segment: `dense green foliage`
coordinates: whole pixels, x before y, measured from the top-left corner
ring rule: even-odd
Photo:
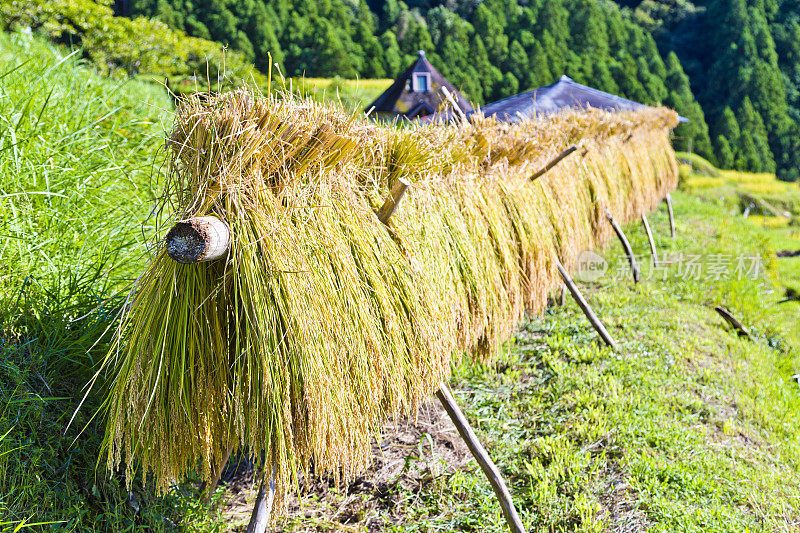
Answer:
[[[652,32],[663,52],[676,52],[691,79],[692,87],[708,118],[713,142],[713,154],[706,150],[698,150],[717,161],[722,167],[769,172],[776,171],[783,179],[796,180],[800,174],[800,4],[794,0],[692,0],[645,0],[634,11],[634,19]]]
[[[224,70],[231,79],[245,79],[254,74],[259,75],[244,59],[241,53],[234,51],[225,51],[220,43],[189,36],[179,30],[172,29],[162,22],[143,17],[127,18],[114,16],[109,0],[0,0],[0,20],[2,29],[30,31],[46,35],[56,42],[80,49],[83,57],[91,61],[101,72],[113,74],[123,73],[131,76],[143,74],[156,75],[160,81],[167,77],[179,79],[194,75],[205,79],[208,74],[215,86],[218,74]]]
[[[360,77],[393,77],[412,61],[417,49],[424,49],[433,63],[472,100],[480,104],[552,82],[564,73],[579,82],[646,103],[664,103],[691,120],[676,131],[678,147],[690,149],[727,168],[778,173],[784,179],[795,180],[800,174],[800,6],[792,0],[681,0],[609,1],[583,0],[488,0],[483,2],[414,0],[365,1],[325,0],[320,2],[281,0],[130,0],[118,3],[119,13],[154,17],[190,34],[227,43],[265,70],[268,51],[288,75]]]
[[[677,147],[694,151],[725,168],[776,173],[785,180],[800,178],[800,5],[788,0],[656,0],[612,2],[608,0],[488,0],[484,2],[391,1],[303,0],[117,0],[112,13],[111,0],[87,0],[48,2],[41,0],[1,0],[0,10],[5,28],[30,27],[64,43],[82,46],[83,54],[102,70],[182,78],[211,72],[212,81],[224,62],[230,79],[246,79],[254,75],[262,86],[271,61],[287,76],[384,78],[395,76],[413,60],[417,50],[424,49],[433,63],[474,102],[481,104],[552,82],[564,73],[579,82],[649,104],[663,103],[691,120],[676,131]],[[232,48],[225,55],[222,45]]]
[[[107,348],[103,333],[113,324],[121,301],[115,295],[124,292],[143,266],[143,235],[153,230],[140,224],[149,214],[153,199],[150,185],[153,158],[163,143],[162,123],[169,120],[170,99],[154,84],[110,79],[96,74],[76,57],[30,36],[0,34],[0,477],[0,529],[11,532],[18,524],[55,521],[53,528],[64,531],[125,531],[136,525],[154,531],[169,529],[169,521],[178,522],[192,509],[177,493],[156,501],[147,491],[139,492],[140,514],[126,504],[127,492],[96,467],[102,436],[102,424],[94,414],[105,394],[100,388],[92,393],[68,430],[66,426],[85,392],[84,387]]]

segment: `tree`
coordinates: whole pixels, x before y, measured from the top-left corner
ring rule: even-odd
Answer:
[[[510,72],[506,72],[497,86],[495,91],[497,95],[495,98],[505,97],[519,93],[519,83],[515,76]]]
[[[773,156],[770,150],[766,128],[761,116],[750,101],[749,97],[745,97],[739,109],[738,116],[738,123],[740,127],[740,148],[745,170],[775,173],[776,167]]]
[[[709,130],[703,110],[695,100],[690,87],[689,81],[676,54],[672,52],[668,55],[666,66],[667,74],[665,82],[668,94],[664,104],[674,109],[682,116],[686,117],[690,122],[680,125],[676,130],[676,136],[685,139],[687,147],[691,144],[694,151],[713,162],[715,159],[709,136]]]
[[[276,16],[274,14],[270,15],[270,11],[262,2],[257,2],[254,7],[252,15],[248,21],[247,28],[247,34],[251,36],[251,40],[255,54],[254,64],[263,72],[268,72],[271,66],[268,63],[268,59],[271,55],[272,62],[282,66],[284,59],[284,55],[276,34],[274,29],[270,21],[275,20]]]
[[[717,163],[718,166],[724,169],[733,169],[735,162],[735,156],[728,140],[724,136],[720,135],[715,138],[715,148]]]
[[[400,74],[402,67],[402,59],[401,52],[394,34],[390,31],[386,31],[379,38],[380,45],[383,51],[383,63],[384,71],[387,76],[394,77]]]

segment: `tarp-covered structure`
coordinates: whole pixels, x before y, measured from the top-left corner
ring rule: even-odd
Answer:
[[[591,108],[606,111],[637,111],[645,109],[649,106],[589,87],[578,83],[564,75],[555,83],[525,92],[488,104],[481,109],[465,113],[467,117],[479,111],[486,117],[493,117],[499,122],[515,123],[538,116],[552,114],[568,109],[587,109]],[[423,120],[440,123],[450,121],[457,117],[450,109],[427,117]],[[680,122],[686,122],[685,118],[679,117]]]

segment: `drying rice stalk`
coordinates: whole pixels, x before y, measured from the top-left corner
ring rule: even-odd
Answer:
[[[557,257],[570,269],[579,251],[603,245],[610,236],[603,205],[627,223],[653,208],[677,183],[676,161],[668,140],[668,129],[676,125],[676,114],[664,109],[630,113],[570,113],[516,125],[499,125],[488,119],[451,127],[387,128],[373,125],[337,108],[307,101],[260,96],[244,90],[228,94],[190,97],[181,104],[168,143],[171,160],[162,205],[176,221],[215,216],[229,228],[230,245],[222,259],[185,265],[172,261],[162,245],[136,285],[106,365],[113,369],[106,437],[109,467],[144,468],[162,490],[194,469],[210,480],[231,446],[251,453],[263,472],[274,472],[277,503],[304,471],[348,479],[369,464],[372,440],[381,421],[410,414],[445,380],[463,352],[484,360],[491,357],[525,313],[540,313],[550,291],[560,286]],[[400,179],[415,183],[387,232],[375,214],[391,187]],[[575,144],[588,150],[553,167],[544,179],[532,182],[529,177],[555,154]]]

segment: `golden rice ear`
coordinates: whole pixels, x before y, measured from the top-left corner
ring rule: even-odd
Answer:
[[[489,361],[525,314],[542,312],[549,293],[560,285],[557,260],[572,268],[579,251],[605,244],[611,231],[599,206],[606,206],[622,224],[634,220],[653,207],[677,182],[677,167],[667,131],[677,124],[675,113],[661,108],[634,113],[572,112],[511,125],[482,118],[452,126],[381,127],[335,107],[286,95],[264,97],[243,89],[231,93],[189,96],[181,102],[168,142],[168,171],[158,209],[174,211],[172,223],[197,217],[218,217],[230,232],[227,252],[206,263],[178,264],[162,248],[137,282],[105,365],[115,375],[107,405],[108,466],[114,471],[124,462],[129,472],[139,464],[163,490],[192,470],[211,480],[228,449],[246,450],[275,476],[278,503],[304,472],[348,480],[371,462],[371,439],[383,421],[412,413],[447,377],[462,355]],[[391,219],[391,232],[387,232],[375,212],[399,179],[414,183]],[[535,180],[529,178],[572,144],[582,147]]]

